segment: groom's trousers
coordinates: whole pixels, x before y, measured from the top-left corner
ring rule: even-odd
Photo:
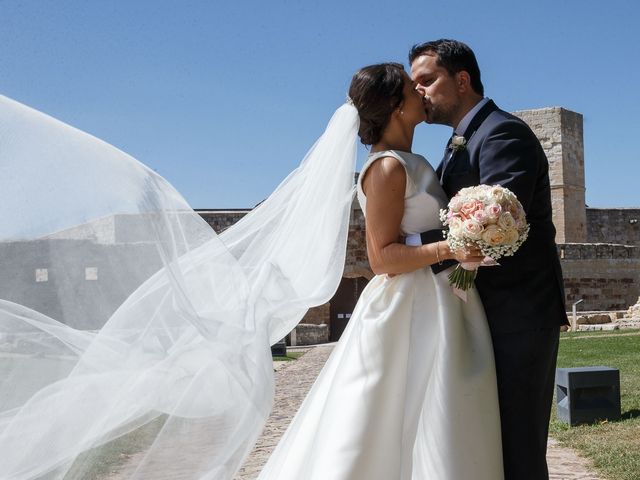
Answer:
[[[559,327],[553,327],[509,333],[497,333],[492,336],[495,358],[500,407],[505,476],[505,480],[545,480],[549,479],[546,458],[546,453],[549,424],[555,380],[555,371],[559,340]]]

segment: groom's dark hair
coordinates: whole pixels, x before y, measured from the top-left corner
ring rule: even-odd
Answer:
[[[484,89],[481,79],[480,70],[474,53],[471,48],[462,42],[456,40],[446,39],[436,40],[414,45],[409,54],[409,62],[411,65],[417,57],[427,54],[435,54],[437,58],[436,64],[446,69],[451,76],[461,71],[465,71],[470,75],[472,89],[478,94],[484,96]]]

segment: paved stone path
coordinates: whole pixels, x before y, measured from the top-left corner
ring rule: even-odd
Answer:
[[[318,346],[310,350],[297,360],[293,362],[288,362],[277,369],[276,376],[276,401],[273,412],[267,422],[264,432],[235,480],[254,480],[304,398],[331,352],[333,346]],[[560,446],[555,440],[550,439],[547,456],[550,470],[550,480],[603,480],[592,471],[588,460],[581,457],[574,451]]]
[[[309,350],[297,360],[288,362],[276,369],[276,398],[273,410],[268,420],[264,430],[255,447],[239,473],[234,480],[252,480],[256,478],[261,468],[276,445],[279,439],[284,432],[322,368],[334,346],[319,346]]]
[[[551,437],[548,444],[547,457],[550,473],[550,480],[603,480],[603,478],[594,473],[588,460],[580,456],[574,451],[570,449],[562,447]]]

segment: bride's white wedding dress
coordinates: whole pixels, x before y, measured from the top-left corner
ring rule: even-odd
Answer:
[[[455,296],[447,278],[449,270],[436,274],[427,268],[389,278],[385,275],[376,276],[366,287],[339,342],[295,417],[258,478],[264,480],[496,480],[503,478],[499,412],[491,339],[483,309],[476,291],[470,290],[466,304]],[[371,154],[362,170],[360,180],[371,164],[383,156],[394,156],[405,168],[407,176],[402,232],[409,234],[440,228],[439,210],[448,204],[433,169],[423,157],[408,152],[389,151]],[[358,197],[364,212],[366,198],[359,183]]]

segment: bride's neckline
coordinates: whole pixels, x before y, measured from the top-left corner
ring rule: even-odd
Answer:
[[[398,149],[384,149],[386,150],[381,150],[373,152],[369,152],[368,156],[376,155],[377,154],[391,151],[396,152],[404,153],[412,155],[417,155],[416,153],[408,151],[406,151]]]

